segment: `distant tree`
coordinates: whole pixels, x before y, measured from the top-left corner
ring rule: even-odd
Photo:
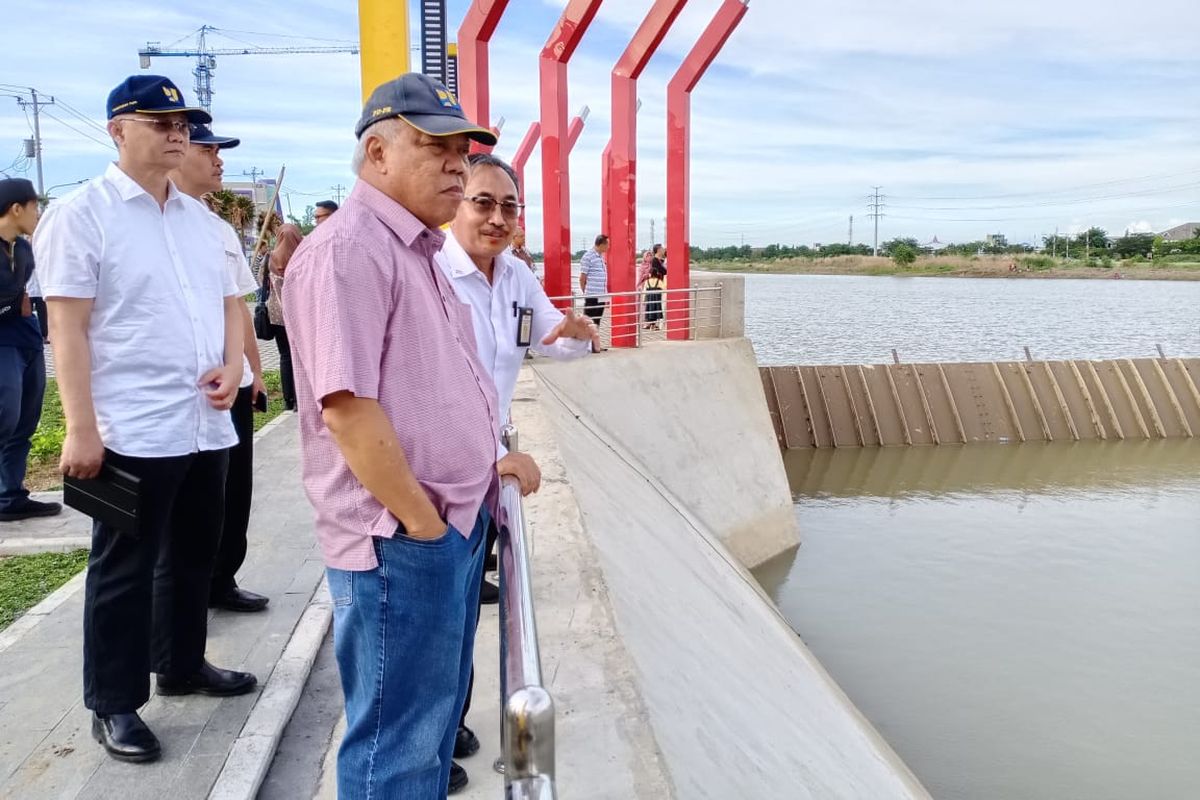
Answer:
[[[921,250],[920,243],[914,238],[909,237],[905,238],[898,237],[885,242],[880,247],[880,254],[887,256],[892,256],[895,249],[900,246],[906,246],[912,250],[914,255]]]
[[[915,262],[917,255],[917,248],[905,242],[892,242],[889,251],[891,257],[896,264],[902,268],[907,267]]]
[[[1115,256],[1122,258],[1128,258],[1139,255],[1145,257],[1149,256],[1154,252],[1155,238],[1153,234],[1143,233],[1124,236],[1112,241],[1112,251]]]
[[[290,213],[288,216],[289,222],[299,227],[304,235],[310,234],[315,227],[315,206],[309,205],[305,210],[302,217],[298,218]]]
[[[1097,227],[1091,227],[1086,231],[1077,235],[1075,238],[1074,244],[1081,250],[1087,248],[1094,252],[1107,249],[1110,241],[1106,231]]]

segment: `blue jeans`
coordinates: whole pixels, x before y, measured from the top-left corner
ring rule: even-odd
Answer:
[[[12,510],[24,504],[29,494],[24,485],[28,457],[31,446],[31,438],[36,430],[40,419],[46,381],[44,355],[40,348],[22,348],[0,345],[0,512]]]
[[[335,648],[345,700],[347,727],[338,755],[338,795],[341,800],[441,800],[446,797],[455,737],[471,671],[478,600],[489,514],[481,510],[469,540],[454,529],[433,541],[416,540],[399,532],[391,539],[374,538],[378,566],[370,571],[327,570],[334,611]]]

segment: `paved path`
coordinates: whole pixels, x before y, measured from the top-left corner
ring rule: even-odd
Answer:
[[[162,741],[164,754],[160,761],[149,765],[123,764],[110,759],[90,736],[90,715],[81,702],[81,630],[83,591],[73,591],[61,604],[18,637],[0,637],[0,798],[35,800],[54,798],[95,798],[197,800],[206,797],[259,697],[259,692],[237,698],[153,697],[140,711]],[[256,489],[248,558],[239,576],[246,587],[271,596],[271,605],[266,613],[245,615],[216,611],[210,615],[208,658],[220,666],[253,670],[263,684],[267,681],[324,574],[313,536],[311,512],[298,480],[297,418],[286,414],[257,442]],[[63,520],[72,534],[77,524],[86,535],[86,520],[69,516]]]
[[[0,522],[0,557],[45,552],[66,552],[77,549],[90,547],[90,519],[71,508],[65,508],[58,516],[24,520],[16,522]],[[32,494],[36,500],[62,502],[62,491]]]

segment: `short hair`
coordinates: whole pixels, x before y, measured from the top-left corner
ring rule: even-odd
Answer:
[[[494,167],[500,169],[506,173],[512,180],[519,194],[521,190],[520,181],[516,172],[511,165],[502,159],[489,153],[475,152],[468,155],[468,162],[471,169],[473,170],[479,167],[488,166]]]
[[[601,234],[595,238],[594,243],[595,246],[599,246],[607,244],[609,241],[609,236]]]
[[[390,143],[394,143],[405,123],[399,117],[393,117],[377,122],[364,131],[357,141],[351,163],[352,174],[359,175],[366,160],[366,144],[368,137],[373,135],[381,138]]]
[[[324,200],[316,202],[315,207],[324,209],[332,213],[337,211],[339,207],[337,203],[331,200]]]

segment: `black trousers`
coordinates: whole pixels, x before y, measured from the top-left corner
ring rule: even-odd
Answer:
[[[585,297],[584,304],[583,313],[593,321],[597,328],[599,328],[605,311],[606,305],[602,300],[596,297]]]
[[[494,519],[489,527],[485,544],[485,559],[496,547],[499,531]],[[460,727],[465,727],[467,714],[470,708],[473,693],[474,679],[474,671],[473,666],[468,687],[460,722]],[[482,604],[481,601],[476,610],[476,630],[478,625]],[[486,570],[481,573],[481,583],[486,580]]]
[[[253,387],[240,388],[231,412],[239,443],[229,450],[229,461],[225,484],[224,519],[211,584],[212,594],[226,592],[236,587],[235,576],[244,562],[248,547],[247,534],[251,508],[253,485]]]
[[[221,450],[167,458],[136,458],[105,451],[106,462],[141,478],[142,507],[136,537],[94,521],[85,592],[84,615],[84,698],[86,707],[101,714],[134,712],[149,699],[149,672],[183,676],[198,670],[203,662],[206,642],[209,589],[223,513],[224,485],[229,452]]]
[[[290,345],[287,335],[285,326],[277,325],[272,325],[280,359],[280,371],[281,387],[285,408],[289,410],[294,410],[296,406],[296,396],[292,360]]]

